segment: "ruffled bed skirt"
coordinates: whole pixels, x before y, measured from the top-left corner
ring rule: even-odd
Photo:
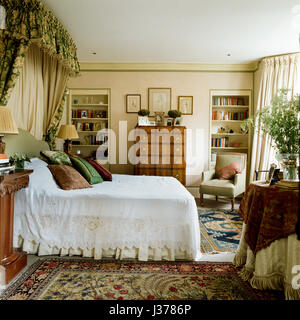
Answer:
[[[233,264],[238,267],[243,266],[240,274],[242,278],[250,283],[253,288],[264,290],[284,290],[286,300],[300,300],[300,279],[297,280],[297,273],[299,274],[299,269],[296,274],[293,270],[297,265],[300,270],[300,240],[297,240],[297,235],[293,234],[285,238],[274,241],[270,246],[257,252],[255,257],[243,237],[245,230],[245,225],[244,223],[242,235],[238,250],[233,260]]]
[[[56,246],[51,246],[24,239],[19,235],[14,247],[20,248],[29,254],[36,254],[39,256],[49,255],[72,256],[82,256],[97,259],[108,258],[112,258],[120,260],[127,259],[137,259],[141,261],[147,261],[149,260],[158,261],[167,260],[165,261],[186,260],[194,260],[191,255],[187,254],[186,252],[179,249],[174,250],[165,247],[163,248],[153,248],[149,247],[141,248],[116,248],[104,249],[100,247],[91,249],[83,248],[60,248]]]

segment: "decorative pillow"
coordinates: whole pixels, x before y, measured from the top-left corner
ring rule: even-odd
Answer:
[[[50,151],[46,150],[48,151],[41,151],[40,154],[45,158],[46,158],[49,164],[60,164],[69,165],[71,166],[72,164],[69,157],[65,152],[61,151]]]
[[[70,166],[66,165],[48,165],[48,167],[52,174],[57,184],[64,190],[82,189],[87,188],[91,188],[90,184],[86,181],[86,180],[77,170]]]
[[[229,180],[233,178],[237,173],[241,173],[240,166],[239,162],[233,162],[228,165],[222,168],[217,171],[218,175],[218,178],[222,180]]]
[[[100,174],[104,181],[112,181],[112,174],[100,164],[95,160],[89,158],[85,158],[97,171]]]
[[[75,169],[78,170],[81,175],[91,184],[95,184],[103,182],[103,180],[101,176],[93,166],[87,161],[86,160],[79,157],[77,157],[71,156],[70,159]]]

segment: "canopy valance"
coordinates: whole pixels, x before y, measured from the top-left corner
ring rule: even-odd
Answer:
[[[0,0],[0,4],[6,9],[6,20],[5,29],[0,30],[0,38],[8,35],[11,40],[17,40],[25,43],[36,42],[41,48],[45,50],[51,55],[56,55],[57,57],[70,72],[70,76],[79,73],[80,68],[77,56],[77,49],[75,44],[71,37],[62,24],[46,6],[39,0]]]

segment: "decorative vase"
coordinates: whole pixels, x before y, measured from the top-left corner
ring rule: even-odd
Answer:
[[[279,160],[281,166],[283,171],[283,180],[299,180],[299,155],[297,154],[281,154],[277,155],[277,160]]]

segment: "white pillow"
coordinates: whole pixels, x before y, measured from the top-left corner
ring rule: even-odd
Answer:
[[[33,170],[39,168],[47,167],[48,165],[48,163],[38,158],[30,158],[31,162],[25,162],[24,165],[24,169]]]

